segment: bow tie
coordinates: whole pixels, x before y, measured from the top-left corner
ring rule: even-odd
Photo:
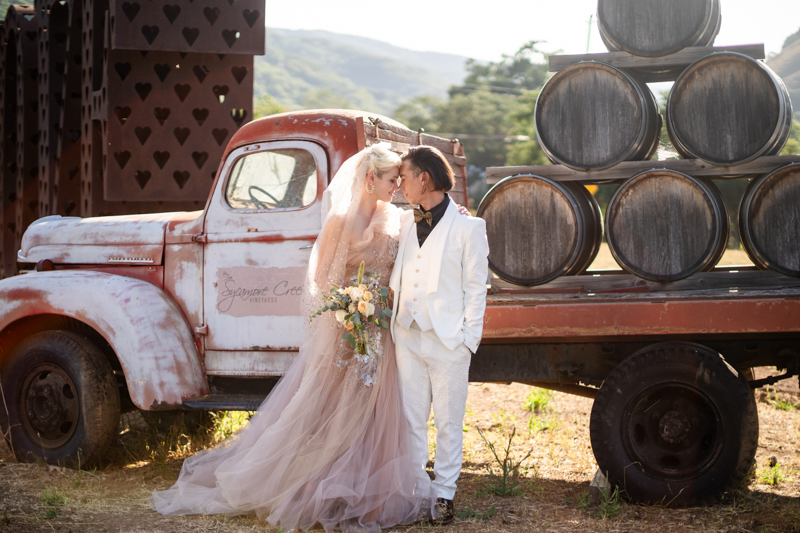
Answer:
[[[423,220],[427,221],[428,225],[432,226],[433,221],[431,212],[424,212],[419,209],[414,209],[414,215],[415,223],[418,223]]]

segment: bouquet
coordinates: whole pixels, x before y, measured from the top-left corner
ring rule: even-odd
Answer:
[[[368,326],[373,324],[378,328],[388,329],[392,311],[388,306],[389,296],[389,288],[379,286],[380,274],[364,274],[365,263],[361,261],[357,277],[352,279],[353,285],[343,288],[333,284],[329,292],[323,296],[324,305],[310,316],[309,321],[328,311],[332,312],[337,322],[343,330],[342,338],[356,353],[359,360],[364,362],[368,359],[373,359],[380,355],[380,333],[370,335]]]

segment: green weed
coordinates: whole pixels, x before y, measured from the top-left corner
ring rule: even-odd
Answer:
[[[490,481],[487,487],[487,492],[501,496],[514,496],[522,493],[520,478],[520,468],[523,462],[529,458],[532,454],[534,450],[530,450],[524,457],[517,461],[514,461],[511,456],[511,449],[516,432],[516,426],[512,426],[505,448],[502,450],[503,458],[501,459],[494,443],[488,440],[480,428],[476,428],[483,441],[492,454],[499,469],[500,473],[497,475],[491,465],[486,467],[490,477]]]
[[[773,465],[762,470],[758,470],[756,474],[758,480],[762,483],[775,486],[787,481],[791,481],[789,473],[784,470],[782,466],[778,464]]]
[[[618,516],[623,506],[620,499],[619,487],[615,486],[613,491],[609,490],[599,490],[600,494],[598,508],[598,517],[613,520]]]
[[[497,507],[493,506],[488,510],[484,513],[480,513],[472,509],[468,506],[465,511],[458,513],[458,518],[463,519],[467,519],[474,518],[482,520],[490,518],[496,514],[496,508]]]
[[[583,491],[578,497],[577,504],[579,509],[585,510],[589,508],[592,503],[591,498],[588,491]]]
[[[531,391],[526,398],[526,401],[523,408],[535,414],[543,412],[547,407],[553,395],[552,391],[536,387],[532,387]]]
[[[244,411],[224,411],[222,412],[214,412],[210,413],[214,422],[213,429],[213,436],[215,441],[219,442],[226,439],[237,432],[248,423],[254,412]]]
[[[67,502],[66,498],[62,495],[58,493],[56,489],[51,487],[46,487],[42,496],[38,502],[44,507],[44,517],[47,519],[52,519],[57,517],[61,512],[62,508]]]
[[[792,411],[797,409],[797,407],[794,403],[784,400],[780,399],[777,392],[773,389],[767,389],[767,399],[769,404],[774,408],[779,410],[788,411]]]
[[[528,432],[531,433],[542,431],[554,430],[560,425],[559,421],[549,417],[537,416],[531,416],[528,421]]]

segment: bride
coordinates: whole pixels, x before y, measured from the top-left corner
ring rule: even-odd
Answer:
[[[377,366],[368,367],[353,356],[332,313],[325,313],[308,323],[297,359],[244,429],[215,448],[198,453],[184,461],[178,481],[168,490],[154,492],[147,502],[161,514],[254,514],[283,529],[308,529],[319,523],[326,529],[375,531],[400,524],[410,524],[436,514],[431,484],[415,475],[411,436],[403,411],[395,359],[395,349],[388,330],[373,329],[369,335],[382,335]],[[308,318],[322,303],[322,296],[332,285],[349,285],[363,260],[366,272],[380,274],[380,287],[387,287],[398,249],[401,210],[390,203],[398,187],[400,158],[383,142],[363,150],[345,162],[324,194],[331,207],[312,251],[303,299],[303,314]]]

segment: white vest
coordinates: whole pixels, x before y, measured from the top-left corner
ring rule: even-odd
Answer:
[[[415,320],[422,331],[428,331],[433,329],[427,302],[428,273],[431,260],[431,250],[435,247],[429,246],[420,248],[415,227],[411,232],[405,247],[402,263],[400,299],[398,305],[397,323],[407,330]],[[430,234],[428,240],[432,239]]]

